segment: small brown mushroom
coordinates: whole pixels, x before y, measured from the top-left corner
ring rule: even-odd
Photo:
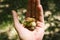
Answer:
[[[26,18],[25,22],[23,24],[25,27],[26,28],[30,30],[34,30],[36,25],[35,19],[33,18],[27,17],[29,18]]]

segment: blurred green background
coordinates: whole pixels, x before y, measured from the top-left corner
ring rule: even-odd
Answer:
[[[0,0],[0,40],[19,40],[19,38],[17,33],[13,26],[15,26],[13,24],[13,20],[11,10],[16,10],[19,15],[19,19],[21,22],[24,18],[25,13],[24,15],[25,11],[26,12],[28,0]],[[60,0],[41,0],[41,3],[43,7],[44,13],[45,25],[47,29],[45,30],[45,34],[43,40],[60,40]],[[22,15],[22,13],[23,13],[23,14]]]

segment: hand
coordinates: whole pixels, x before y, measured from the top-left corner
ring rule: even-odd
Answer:
[[[28,6],[26,15],[26,19],[28,17],[32,17],[33,19],[33,16],[36,20],[36,25],[37,23],[36,27],[37,28],[33,30],[35,31],[29,31],[28,29],[24,28],[24,27],[20,22],[19,24],[18,16],[16,12],[17,11],[12,10],[12,11],[14,22],[15,27],[19,35],[22,40],[42,40],[42,39],[44,35],[44,26],[45,28],[44,24],[44,20],[43,11],[42,7],[40,3],[40,0],[28,0]],[[35,8],[34,9],[34,7],[35,7]]]

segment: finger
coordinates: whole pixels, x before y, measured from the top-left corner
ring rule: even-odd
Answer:
[[[36,16],[38,21],[43,22],[44,22],[44,20],[43,9],[41,5],[38,5],[36,8],[37,11]]]
[[[36,5],[40,5],[40,0],[35,0],[36,4]]]
[[[15,26],[21,25],[19,22],[17,13],[15,12],[17,11],[12,10],[12,13]]]
[[[39,20],[39,15],[41,11],[40,7],[39,9],[40,5],[39,7],[40,3],[40,0],[35,0],[36,12],[36,19]]]
[[[32,11],[31,16],[35,18],[35,0],[32,0]]]
[[[26,17],[30,17],[31,15],[30,16],[31,10],[31,4],[32,0],[28,0],[28,4],[27,8]]]
[[[44,22],[44,20],[43,9],[41,5],[40,6],[39,8],[38,6],[39,11],[38,9],[39,15],[39,21]]]
[[[36,18],[37,20],[39,16],[37,15],[39,15],[38,12],[37,6],[40,5],[40,0],[35,0],[35,4],[36,10],[35,8],[36,12],[35,10],[36,14]]]

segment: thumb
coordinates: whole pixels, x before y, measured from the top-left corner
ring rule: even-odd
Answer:
[[[17,11],[12,10],[12,12],[14,23],[19,23],[18,16],[19,15],[15,12]]]
[[[18,13],[17,15],[16,11],[12,10],[13,19],[14,21],[14,25],[17,27],[21,26],[23,24],[20,24],[18,18]]]

